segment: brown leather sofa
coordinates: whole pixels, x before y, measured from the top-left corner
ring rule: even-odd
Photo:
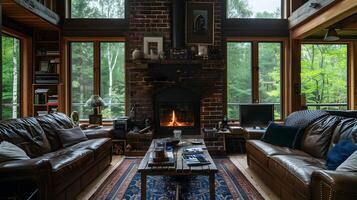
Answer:
[[[292,149],[284,147],[280,147],[257,140],[251,140],[246,143],[248,166],[282,199],[353,199],[357,199],[357,172],[343,172],[327,170],[325,166],[327,153],[334,143],[338,143],[341,139],[351,139],[357,144],[357,124],[356,113],[348,112],[303,111],[298,111],[288,116],[284,123],[291,126],[299,126],[304,130],[298,149]]]
[[[23,149],[31,159],[25,160],[11,161],[0,163],[0,191],[14,190],[18,193],[25,193],[26,189],[31,187],[38,188],[36,196],[40,199],[74,199],[78,193],[104,170],[111,163],[112,149],[111,138],[102,138],[90,139],[65,148],[63,148],[55,130],[73,128],[72,122],[65,114],[59,113],[55,113],[35,118],[33,117],[9,120],[0,122],[0,141],[4,140],[12,143]]]

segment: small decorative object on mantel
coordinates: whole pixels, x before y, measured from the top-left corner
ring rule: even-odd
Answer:
[[[93,95],[87,100],[86,105],[88,107],[94,108],[93,109],[93,114],[91,115],[89,115],[89,124],[94,125],[102,125],[102,116],[100,113],[100,107],[101,107],[106,105],[102,98],[98,95]]]
[[[143,59],[144,55],[143,57],[143,52],[139,49],[137,48],[133,50],[132,55],[132,59],[134,60],[138,60]]]
[[[187,2],[186,9],[186,44],[213,44],[214,42],[214,4],[212,3]]]
[[[163,53],[163,37],[144,37],[144,52],[145,58],[153,60],[157,60],[159,57],[159,55],[162,51]]]
[[[177,48],[172,48],[174,49],[170,49],[170,59],[177,60],[183,60],[188,59],[188,53],[187,49]]]
[[[198,45],[198,56],[202,57],[204,59],[208,59],[208,49],[207,45]]]

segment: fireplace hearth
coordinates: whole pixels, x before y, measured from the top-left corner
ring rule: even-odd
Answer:
[[[172,87],[171,88],[167,88],[157,93],[154,98],[155,130],[155,137],[168,137],[173,136],[173,130],[181,130],[183,135],[200,135],[200,97],[196,94],[188,89],[184,88]]]

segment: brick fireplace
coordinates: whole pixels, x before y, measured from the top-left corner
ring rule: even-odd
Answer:
[[[222,118],[225,113],[224,109],[225,93],[225,75],[226,71],[224,59],[216,60],[172,60],[150,61],[139,64],[130,61],[130,53],[128,53],[126,75],[128,100],[128,107],[136,106],[136,120],[143,120],[147,118],[155,119],[155,106],[154,98],[156,94],[166,88],[175,87],[186,88],[200,96],[199,121],[200,128],[208,128],[215,127]],[[130,31],[128,35],[128,52],[136,48],[143,49],[143,37],[154,37],[158,36],[164,38],[164,49],[172,48],[172,32],[173,28],[172,21],[172,0],[154,0],[150,1],[138,0],[129,0],[130,14]],[[213,2],[215,11],[214,30],[214,42],[213,47],[222,49],[221,18],[222,0],[215,0],[199,1],[195,0],[194,2]],[[213,138],[204,135],[206,143],[210,150],[215,151],[224,151],[224,145],[221,135]]]

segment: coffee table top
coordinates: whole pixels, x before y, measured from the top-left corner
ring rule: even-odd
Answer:
[[[213,160],[209,154],[203,139],[199,139],[195,140],[203,143],[200,145],[194,145],[191,143],[194,139],[185,139],[181,140],[181,142],[178,146],[174,148],[174,157],[176,162],[174,166],[155,166],[149,167],[148,164],[150,157],[151,152],[154,151],[154,146],[156,139],[154,139],[151,144],[149,149],[139,166],[138,170],[147,174],[156,174],[161,175],[159,174],[183,175],[187,174],[188,175],[195,175],[193,174],[202,175],[207,174],[214,173],[218,171],[216,166]],[[195,166],[188,166],[185,162],[182,157],[182,153],[185,148],[189,148],[191,147],[201,147],[206,158],[210,163],[209,165]]]

